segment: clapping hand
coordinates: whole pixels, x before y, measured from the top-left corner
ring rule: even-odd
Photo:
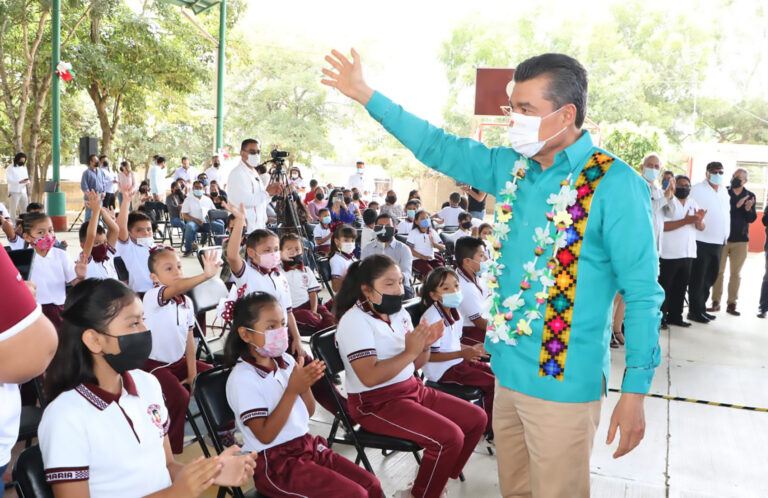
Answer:
[[[305,356],[301,355],[297,360],[289,380],[288,387],[296,394],[300,395],[307,391],[314,383],[322,377],[325,369],[325,363],[319,360],[314,360],[305,366],[304,364]]]

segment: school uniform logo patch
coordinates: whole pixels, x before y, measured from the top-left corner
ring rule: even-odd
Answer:
[[[147,411],[153,423],[156,427],[162,431],[164,429],[161,417],[160,406],[156,404],[153,404],[148,407]]]
[[[306,273],[302,275],[302,283],[304,287],[308,287],[309,285],[309,277]]]
[[[403,327],[406,332],[412,332],[412,327],[410,322],[408,318],[404,317],[403,316],[402,321]]]

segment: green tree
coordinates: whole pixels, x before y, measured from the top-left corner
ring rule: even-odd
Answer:
[[[641,173],[642,160],[645,155],[652,152],[660,152],[662,148],[663,138],[663,131],[646,128],[641,129],[633,123],[623,122],[611,126],[604,131],[603,145],[606,149],[620,158],[637,171]]]

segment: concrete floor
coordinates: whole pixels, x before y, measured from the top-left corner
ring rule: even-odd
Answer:
[[[641,445],[628,455],[618,460],[611,458],[619,439],[610,447],[605,444],[608,425],[618,394],[610,393],[603,405],[602,416],[591,460],[592,495],[596,497],[768,497],[768,413],[650,398],[646,399],[646,435]],[[674,327],[661,333],[662,359],[652,385],[652,393],[768,408],[768,321],[755,318],[764,266],[763,253],[749,255],[743,270],[739,306],[742,316],[736,318],[721,311],[714,322],[685,329]],[[448,488],[451,497],[499,497],[496,459],[480,444],[465,469],[466,482],[450,482]],[[415,476],[415,462],[412,455],[396,454],[383,458],[379,452],[370,450],[368,456],[389,497],[406,486]],[[623,349],[613,350],[610,388],[619,388],[624,365]],[[311,423],[311,433],[326,436],[330,429],[331,416],[319,407]],[[186,275],[198,273],[200,268],[195,258],[183,258]],[[196,457],[200,451],[198,445],[189,445],[180,459],[185,461]],[[338,445],[333,450],[354,460],[354,449]],[[77,247],[76,233],[57,235]],[[74,257],[77,251],[73,247],[69,252]],[[215,489],[205,495],[215,497]]]

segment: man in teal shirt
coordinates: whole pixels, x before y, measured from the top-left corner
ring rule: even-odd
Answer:
[[[498,385],[494,407],[494,429],[498,456],[500,485],[503,496],[589,496],[589,459],[610,369],[609,351],[611,308],[617,290],[626,302],[626,362],[620,399],[612,415],[607,444],[621,431],[615,459],[632,450],[642,439],[645,427],[643,402],[660,359],[658,340],[663,291],[657,282],[658,258],[653,233],[649,185],[621,160],[593,145],[589,132],[581,129],[587,108],[587,73],[577,60],[562,54],[545,54],[526,60],[516,68],[510,100],[510,139],[513,146],[489,148],[475,140],[453,136],[414,116],[368,86],[363,79],[359,55],[352,50],[352,61],[335,51],[325,59],[333,69],[324,69],[325,83],[364,105],[371,115],[428,166],[480,190],[495,195],[498,203],[494,228],[497,258],[488,281],[498,297],[490,312],[486,344]]]

